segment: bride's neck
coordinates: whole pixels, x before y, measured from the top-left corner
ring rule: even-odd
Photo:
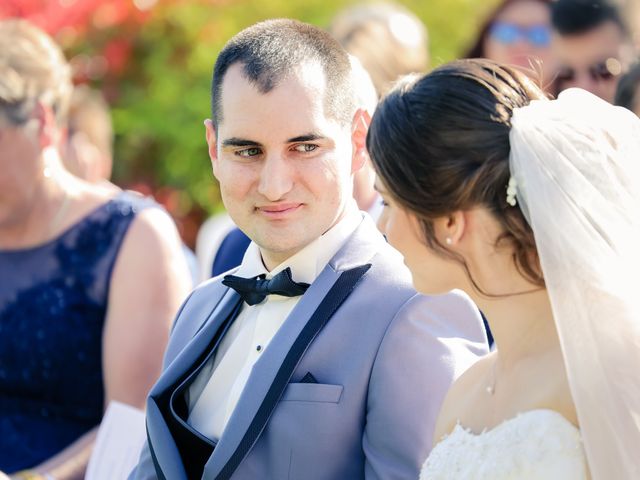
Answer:
[[[538,289],[525,294],[496,298],[475,298],[476,302],[487,318],[494,338],[496,348],[502,364],[513,363],[521,359],[559,346],[549,298],[546,289]]]
[[[549,296],[547,290],[525,276],[514,262],[514,251],[508,242],[500,243],[499,239],[504,233],[503,228],[491,213],[482,208],[467,211],[468,235],[461,237],[459,249],[461,255],[465,258],[466,268],[462,273],[461,288],[468,292],[487,318],[501,362],[515,362],[530,355],[546,350],[558,344]]]

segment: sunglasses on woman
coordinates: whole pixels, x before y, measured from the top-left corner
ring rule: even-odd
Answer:
[[[540,24],[529,26],[523,26],[506,22],[496,22],[491,25],[489,32],[490,36],[496,41],[505,45],[512,45],[521,39],[536,47],[549,47],[551,39],[551,32],[549,26]]]
[[[608,59],[598,62],[586,67],[585,71],[594,82],[607,81],[616,77],[622,73],[622,67],[619,61],[614,58],[608,58]],[[557,76],[557,80],[561,82],[570,82],[575,81],[579,71],[572,67],[564,66],[559,69]]]

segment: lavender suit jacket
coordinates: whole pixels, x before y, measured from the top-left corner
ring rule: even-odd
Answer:
[[[327,294],[343,271],[370,263],[370,268],[305,351],[266,425],[230,477],[235,480],[273,479],[328,480],[395,479],[417,480],[422,465],[430,450],[435,421],[446,392],[453,381],[480,356],[487,352],[486,337],[479,312],[469,298],[460,292],[431,297],[418,294],[412,288],[410,275],[398,253],[388,245],[367,216],[303,296],[255,365],[237,406],[204,469],[202,479],[218,479],[244,437],[291,346],[316,309],[327,301]],[[221,284],[219,276],[202,285],[191,294],[178,315],[166,353],[163,373],[151,391],[147,404],[148,441],[129,480],[164,478],[171,480],[182,480],[187,478],[177,447],[154,399],[167,390],[201,355],[222,322],[220,314],[238,295]],[[318,383],[300,383],[306,373],[311,373]]]

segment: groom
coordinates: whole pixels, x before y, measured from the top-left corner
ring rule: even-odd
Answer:
[[[212,85],[212,121],[206,121],[206,135],[212,164],[227,212],[252,241],[240,267],[222,278],[216,278],[195,290],[179,312],[166,354],[164,371],[147,398],[147,443],[131,479],[304,479],[308,480],[415,479],[430,448],[436,415],[450,383],[487,348],[479,313],[467,298],[456,293],[430,298],[415,294],[401,259],[378,232],[369,218],[358,211],[351,195],[353,173],[363,164],[367,119],[355,103],[348,56],[329,35],[312,26],[290,20],[274,20],[256,24],[232,38],[217,58]]]

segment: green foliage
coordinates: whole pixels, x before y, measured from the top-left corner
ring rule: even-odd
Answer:
[[[125,71],[110,88],[115,91],[112,102],[116,137],[116,154],[115,176],[120,183],[143,180],[154,186],[167,185],[181,192],[179,210],[185,213],[197,205],[211,212],[220,208],[219,192],[211,171],[204,135],[203,120],[209,116],[209,90],[211,70],[217,54],[227,40],[241,29],[266,18],[289,17],[323,26],[328,25],[333,15],[342,8],[353,3],[335,0],[311,0],[301,1],[281,0],[159,2],[153,9],[150,17],[136,35],[132,35],[133,57]],[[468,45],[487,11],[495,1],[481,2],[474,0],[403,0],[403,4],[416,13],[428,26],[433,67],[454,58]]]

